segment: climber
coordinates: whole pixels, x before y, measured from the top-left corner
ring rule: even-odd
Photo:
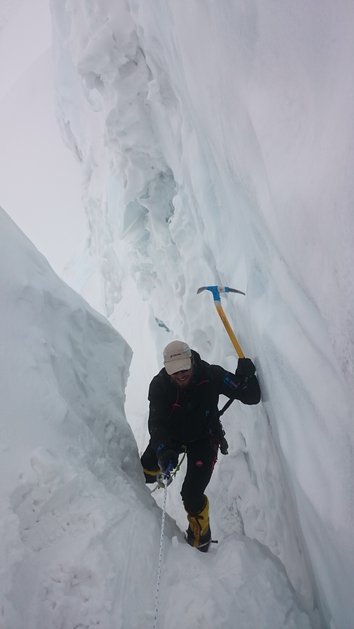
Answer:
[[[218,406],[219,395],[222,394],[231,399],[236,399],[245,404],[258,404],[261,396],[254,363],[248,358],[239,358],[235,374],[227,371],[220,366],[208,364],[183,341],[171,341],[163,351],[164,367],[151,381],[148,396],[150,404],[148,424],[150,440],[141,460],[147,483],[154,483],[161,472],[167,479],[178,463],[178,456],[185,450],[187,457],[187,469],[181,493],[189,524],[186,536],[188,543],[204,552],[208,550],[211,540],[211,533],[209,521],[209,502],[204,492],[211,478],[219,447],[222,453],[226,455],[228,446],[220,420]]]

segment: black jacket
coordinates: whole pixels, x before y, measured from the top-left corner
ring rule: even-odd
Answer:
[[[218,407],[219,394],[222,394],[232,399],[237,399],[246,404],[257,404],[260,400],[260,388],[255,374],[247,378],[227,371],[218,365],[211,365],[201,359],[198,353],[192,350],[194,368],[193,379],[190,385],[184,389],[174,384],[164,368],[152,379],[149,389],[150,408],[148,425],[151,438],[150,442],[151,446],[155,451],[161,443],[166,447],[173,447],[177,444],[187,444],[219,434],[220,430]]]

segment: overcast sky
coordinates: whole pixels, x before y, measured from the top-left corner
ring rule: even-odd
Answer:
[[[56,120],[51,51],[51,32],[48,0],[32,0],[30,4],[24,0],[1,3],[0,16],[0,204],[45,256],[59,274],[85,238],[85,221],[80,194],[80,169],[71,153],[63,143]]]

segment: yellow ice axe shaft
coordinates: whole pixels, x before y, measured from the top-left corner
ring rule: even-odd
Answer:
[[[218,313],[222,321],[232,343],[237,353],[239,358],[244,358],[244,354],[240,345],[231,327],[224,311],[220,303],[215,302],[215,306]]]
[[[205,290],[209,290],[213,295],[214,300],[214,304],[226,330],[239,358],[244,358],[245,356],[240,345],[223,309],[221,303],[220,293],[222,292],[226,293],[230,292],[239,293],[245,295],[242,291],[228,287],[209,286],[199,287],[197,294]]]

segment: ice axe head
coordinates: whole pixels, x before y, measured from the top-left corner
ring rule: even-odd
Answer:
[[[245,295],[245,293],[237,289],[231,288],[226,286],[222,287],[218,286],[202,286],[204,287],[200,287],[197,291],[197,295],[198,294],[205,290],[209,290],[212,294],[214,299],[214,301],[220,302],[220,293],[226,293],[230,292],[237,293]]]
[[[239,357],[240,358],[244,358],[244,354],[224,312],[221,304],[220,293],[228,293],[228,292],[244,294],[242,291],[228,287],[208,286],[203,286],[205,287],[200,287],[197,291],[198,294],[205,290],[207,290],[211,292],[213,296],[216,309],[222,321],[232,343]]]

